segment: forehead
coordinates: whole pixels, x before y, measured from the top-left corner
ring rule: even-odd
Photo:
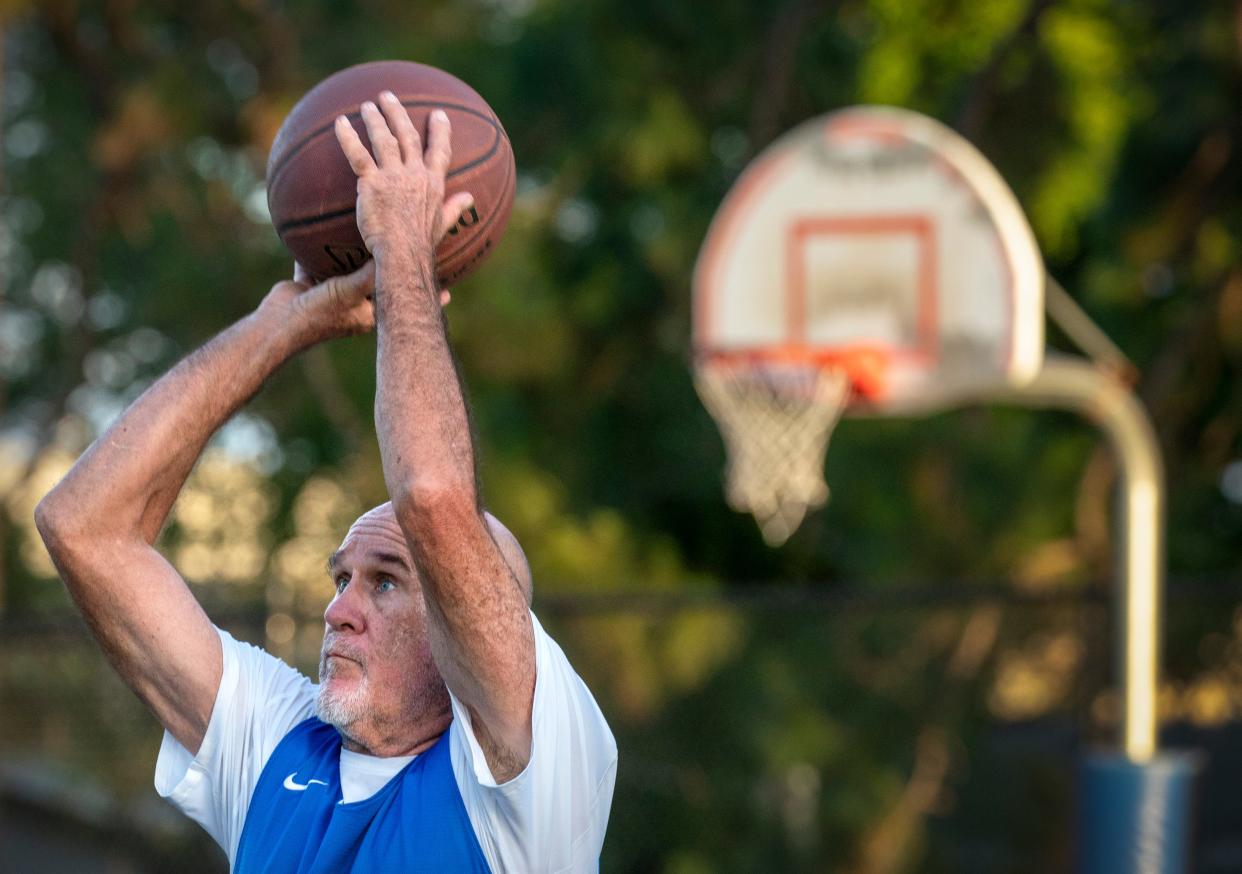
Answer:
[[[337,551],[329,559],[329,564],[354,563],[365,560],[384,560],[409,566],[409,552],[404,534],[392,514],[373,511],[358,519],[350,528]]]

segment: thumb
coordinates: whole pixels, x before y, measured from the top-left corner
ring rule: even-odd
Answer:
[[[353,307],[373,295],[375,282],[375,260],[368,260],[362,267],[351,273],[333,277],[325,282],[330,297],[337,303],[347,308]]]

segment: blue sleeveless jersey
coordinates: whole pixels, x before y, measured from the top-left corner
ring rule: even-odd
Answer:
[[[449,732],[445,732],[431,748],[419,755],[371,798],[343,805],[339,773],[341,739],[336,729],[313,717],[294,727],[279,743],[261,773],[249,806],[238,849],[235,872],[284,872],[300,874],[346,872],[490,872],[463,803],[450,762]]]

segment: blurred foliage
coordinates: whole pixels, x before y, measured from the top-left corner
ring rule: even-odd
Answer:
[[[456,291],[448,316],[476,415],[487,501],[527,546],[541,596],[579,592],[752,593],[780,580],[908,593],[908,583],[1008,585],[1030,594],[1090,596],[1111,574],[1110,493],[1117,473],[1096,432],[1068,416],[976,408],[917,421],[851,421],[838,429],[827,462],[834,499],[777,552],[721,501],[722,445],[688,378],[689,272],[712,213],[748,159],[800,120],[867,100],[909,106],[953,124],[995,161],[1027,209],[1052,271],[1136,363],[1168,467],[1170,572],[1237,578],[1242,528],[1242,242],[1239,12],[1236,4],[1023,0],[976,4],[945,0],[720,0],[709,7],[682,0],[434,0],[171,2],[164,0],[3,1],[2,178],[0,185],[0,608],[9,623],[57,621],[71,612],[32,531],[31,507],[112,416],[177,358],[247,311],[291,266],[266,218],[262,176],[267,147],[286,110],[318,79],[352,62],[400,56],[444,67],[475,85],[503,118],[518,157],[519,193],[506,239],[483,270]],[[1067,842],[1068,762],[1054,760],[1001,822],[986,801],[987,726],[1059,715],[1076,722],[1084,739],[1107,739],[1117,716],[1104,626],[1091,608],[1019,612],[995,606],[766,617],[737,610],[555,615],[547,621],[598,695],[623,744],[618,789],[603,867],[608,871],[1044,871],[1061,867]],[[218,436],[175,510],[165,544],[215,616],[262,614],[248,635],[305,667],[314,659],[328,588],[322,562],[354,515],[384,497],[372,427],[374,341],[365,337],[302,356]],[[97,779],[121,795],[146,793],[158,733],[94,655],[18,637],[0,660],[0,734],[6,757],[36,758]],[[1162,714],[1213,726],[1237,718],[1242,684],[1242,612],[1210,608],[1170,616]]]

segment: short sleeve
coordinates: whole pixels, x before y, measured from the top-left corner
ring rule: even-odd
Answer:
[[[617,752],[616,742],[595,700],[562,651],[531,614],[536,648],[536,682],[532,719],[532,747],[530,760],[521,774],[502,784],[496,783],[472,727],[468,710],[452,695],[453,721],[450,728],[450,749],[454,772],[469,816],[487,860],[494,872],[596,872],[610,810],[616,774]]]
[[[315,688],[309,679],[264,650],[239,641],[219,628],[223,657],[221,680],[207,730],[197,756],[192,755],[170,734],[165,732],[155,770],[155,789],[184,813],[202,826],[225,851],[233,866],[250,799],[263,768],[278,743],[290,729],[314,713]]]

